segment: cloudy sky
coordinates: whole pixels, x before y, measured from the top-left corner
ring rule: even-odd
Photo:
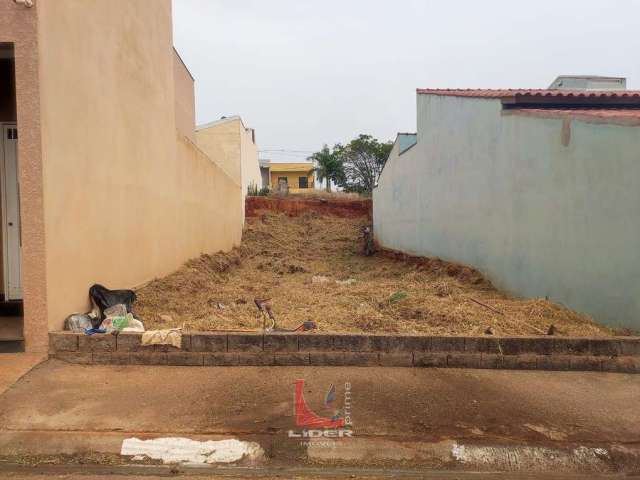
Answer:
[[[538,0],[534,2],[492,0],[174,0],[174,43],[196,79],[197,123],[204,123],[229,115],[241,115],[246,125],[255,128],[262,157],[280,161],[300,161],[326,143],[345,142],[360,133],[368,133],[382,140],[393,139],[398,131],[415,131],[415,89],[419,87],[481,88],[544,88],[559,74],[589,74],[627,76],[630,88],[640,88],[639,34],[640,4],[639,0]]]

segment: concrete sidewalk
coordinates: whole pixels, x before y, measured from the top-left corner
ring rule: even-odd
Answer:
[[[265,449],[267,464],[347,463],[357,465],[375,465],[388,462],[433,468],[601,472],[636,471],[639,465],[636,445],[640,442],[640,376],[599,373],[332,367],[204,367],[82,366],[51,360],[37,367],[0,397],[0,455],[32,455],[76,454],[89,451],[118,454],[123,438],[150,438],[176,436],[198,439],[236,438],[258,442]],[[331,383],[337,387],[337,407],[343,406],[346,383],[350,391],[350,412],[355,437],[322,443],[315,439],[307,444],[288,436],[288,430],[300,431],[293,419],[293,382],[300,378],[306,379],[305,396],[309,407],[321,415],[329,416],[334,412],[324,408],[323,401]]]
[[[0,395],[10,387],[24,375],[29,372],[32,368],[46,359],[46,354],[12,353],[0,353]]]

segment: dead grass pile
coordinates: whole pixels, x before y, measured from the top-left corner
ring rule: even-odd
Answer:
[[[360,229],[367,219],[342,218],[308,213],[298,217],[270,213],[248,220],[241,247],[230,252],[202,256],[189,262],[175,273],[152,282],[138,291],[136,311],[148,328],[164,328],[184,325],[191,330],[256,329],[262,325],[256,318],[255,298],[271,298],[278,327],[294,328],[306,320],[316,320],[321,331],[383,333],[469,335],[481,334],[490,326],[496,334],[531,335],[544,334],[552,323],[560,335],[598,336],[611,334],[609,330],[597,324],[589,317],[543,299],[517,299],[498,291],[477,270],[436,259],[413,259],[393,258],[393,254],[377,254],[372,257],[361,256]]]

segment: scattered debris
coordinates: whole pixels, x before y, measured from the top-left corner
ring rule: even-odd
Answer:
[[[94,325],[99,325],[99,323],[94,323],[96,319],[92,318],[89,314],[73,314],[66,317],[63,329],[78,333],[83,333],[89,329],[94,328]]]
[[[215,441],[198,441],[180,437],[167,437],[147,440],[141,440],[137,438],[129,438],[124,440],[121,447],[121,456],[144,456],[154,459],[161,460],[166,464],[178,463],[209,464],[223,463],[228,464],[243,461],[249,463],[254,463],[264,458],[265,453],[258,443],[230,439]]]
[[[94,307],[97,308],[102,321],[107,316],[105,312],[108,309],[119,304],[123,304],[126,310],[125,313],[132,313],[132,306],[136,299],[136,295],[134,291],[130,290],[110,290],[103,286],[98,284],[95,284],[89,288],[89,296]]]
[[[108,332],[104,329],[100,328],[88,328],[90,329],[86,329],[84,333],[89,336],[96,334],[105,334]]]
[[[132,305],[136,298],[135,293],[130,290],[110,290],[97,284],[90,287],[89,294],[93,307],[91,312],[84,314],[73,314],[65,319],[65,329],[77,332],[83,332],[88,335],[111,333],[116,334],[121,331],[134,332],[144,332],[144,325],[139,320],[135,319],[132,310]]]
[[[343,286],[348,286],[356,282],[356,280],[352,278],[350,278],[346,280],[337,280],[334,282],[338,285]]]
[[[314,275],[311,280],[312,284],[324,284],[329,282],[330,280],[328,277],[319,275]]]
[[[372,256],[375,252],[373,235],[372,231],[373,229],[371,225],[366,225],[362,227],[363,247],[363,254],[366,256]]]
[[[312,321],[306,321],[301,325],[292,331],[314,331],[318,329],[316,322]]]
[[[123,317],[127,315],[127,307],[123,304],[117,304],[105,309],[103,313],[106,318],[113,317]]]
[[[176,329],[156,330],[145,331],[142,336],[141,343],[143,345],[170,345],[178,348],[182,348],[182,334],[181,329],[177,328]]]
[[[107,333],[118,332],[145,332],[144,325],[139,320],[135,319],[131,313],[128,313],[122,316],[109,316],[102,321],[101,326]]]
[[[270,331],[274,329],[276,320],[274,315],[272,309],[271,299],[257,299],[253,299],[255,304],[258,309],[258,313],[257,318],[262,317],[263,321],[263,331]],[[266,328],[266,321],[267,317],[271,322],[270,327]]]

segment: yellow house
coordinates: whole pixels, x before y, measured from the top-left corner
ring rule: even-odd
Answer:
[[[270,163],[269,167],[270,173],[270,188],[275,191],[279,189],[279,185],[285,183],[288,187],[289,193],[301,193],[314,190],[314,164],[307,162],[303,163]]]

